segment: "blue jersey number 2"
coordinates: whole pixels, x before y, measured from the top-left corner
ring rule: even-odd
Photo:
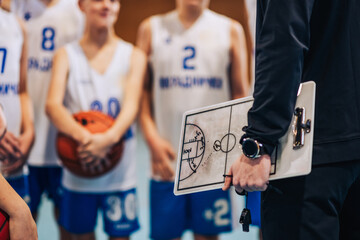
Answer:
[[[188,61],[195,58],[196,56],[196,51],[195,47],[191,46],[186,46],[185,48],[184,46],[184,51],[191,53],[187,55],[183,60],[183,68],[189,70],[194,70],[195,68],[196,67],[188,63]]]
[[[0,53],[2,53],[2,61],[0,63],[1,63],[0,67],[1,65],[1,71],[0,73],[3,74],[4,72],[6,59],[7,53],[7,49],[5,48],[0,48]]]
[[[44,28],[42,34],[43,38],[42,43],[42,49],[48,51],[53,51],[55,48],[55,32],[54,28],[49,27],[45,27],[47,28]]]

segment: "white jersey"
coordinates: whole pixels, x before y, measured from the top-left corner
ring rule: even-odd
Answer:
[[[68,43],[80,38],[83,31],[84,20],[80,10],[77,6],[77,0],[60,0],[53,6],[47,7],[38,0],[13,0],[11,10],[24,20],[27,29],[28,49],[28,91],[34,106],[34,119],[36,139],[28,160],[29,165],[40,166],[51,166],[58,165],[58,158],[56,152],[55,145],[56,131],[54,127],[50,122],[45,113],[45,104],[49,85],[51,78],[52,60],[55,51]]]
[[[82,49],[78,42],[67,45],[66,50],[68,56],[69,66],[69,73],[66,91],[64,98],[64,106],[72,113],[76,113],[80,111],[99,110],[115,118],[120,111],[124,93],[124,87],[126,79],[130,69],[130,62],[133,49],[133,45],[120,40],[114,53],[112,60],[104,74],[99,73],[91,67]],[[135,153],[136,149],[135,128],[131,127],[126,135],[124,152],[120,161],[111,171],[102,176],[92,179],[79,177],[73,174],[64,167],[63,185],[70,190],[82,192],[103,192],[125,190],[135,187],[136,181],[136,166]]]
[[[21,120],[22,116],[21,111],[21,104],[19,94],[20,72],[20,61],[22,53],[23,41],[23,34],[19,23],[14,14],[6,12],[0,8],[0,33],[1,31],[0,40],[0,102],[4,109],[4,113],[7,120],[7,130],[18,137],[21,132]],[[14,176],[21,175],[23,171],[19,173],[14,174]]]
[[[150,62],[153,72],[153,95],[154,115],[157,128],[161,136],[171,143],[175,151],[177,151],[180,137],[182,114],[188,110],[230,100],[231,96],[229,78],[228,74],[230,61],[230,49],[231,41],[230,37],[231,19],[205,9],[203,13],[189,29],[185,29],[179,19],[177,11],[173,11],[163,15],[155,16],[151,18],[151,26],[152,38]]]

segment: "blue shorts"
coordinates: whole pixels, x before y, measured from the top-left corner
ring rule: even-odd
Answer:
[[[250,210],[251,214],[252,225],[254,225],[260,227],[261,227],[261,192],[248,192],[247,200],[247,208]]]
[[[70,191],[64,188],[63,187],[62,205],[59,222],[68,232],[75,234],[83,234],[93,232],[96,225],[98,210],[102,210],[104,225],[104,231],[111,237],[125,237],[130,236],[130,234],[139,229],[139,225],[137,213],[136,191],[135,189],[119,192],[99,193],[82,193]]]
[[[22,176],[14,178],[11,178],[7,179],[8,182],[12,187],[27,204],[30,205],[31,203],[31,199],[29,191],[29,180],[27,175],[22,175]]]
[[[152,239],[161,240],[166,240],[180,237],[186,229],[191,229],[194,233],[202,235],[217,235],[223,232],[228,232],[232,230],[232,223],[230,197],[228,191],[216,190],[180,196],[174,196],[173,191],[174,183],[170,182],[160,182],[152,180],[150,184],[150,199],[151,231],[150,235]]]
[[[62,167],[39,167],[29,166],[29,180],[31,201],[30,208],[33,213],[37,212],[41,199],[42,194],[45,193],[49,199],[53,201],[56,208],[60,208],[61,194],[61,187]]]

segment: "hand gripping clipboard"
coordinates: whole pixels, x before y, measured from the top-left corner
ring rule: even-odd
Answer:
[[[247,123],[247,113],[253,102],[253,97],[246,97],[206,107],[188,111],[183,114],[182,128],[178,153],[176,175],[174,187],[174,194],[179,195],[221,188],[223,186],[225,179],[223,175],[228,173],[229,169],[232,164],[242,153],[241,147],[239,141],[243,133],[242,129]],[[314,112],[315,108],[315,82],[307,82],[300,85],[292,122],[289,127],[288,132],[280,140],[280,144],[275,150],[271,158],[272,162],[270,180],[306,175],[310,173],[312,161]]]

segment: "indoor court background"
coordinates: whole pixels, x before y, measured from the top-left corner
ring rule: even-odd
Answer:
[[[116,26],[116,32],[125,40],[135,43],[137,31],[140,22],[147,17],[155,14],[164,13],[175,8],[175,0],[121,0],[121,11]],[[131,240],[145,240],[149,239],[149,178],[150,174],[149,153],[146,145],[140,133],[141,130],[138,126],[138,133],[137,170],[138,186],[137,191],[138,195],[139,217],[141,227],[139,231],[132,235]],[[251,36],[253,33],[248,25],[254,26],[254,22],[250,20],[249,25],[249,16],[253,17],[255,13],[244,10],[246,5],[245,1],[251,4],[254,0],[211,0],[210,8],[216,11],[232,18],[240,22],[244,28],[247,44],[248,59],[250,60],[253,50]],[[39,240],[59,240],[58,231],[52,215],[53,209],[52,203],[45,198],[43,198],[39,213],[37,225],[39,234]],[[258,230],[254,227],[250,228],[250,233],[243,233],[240,225],[237,229],[231,233],[221,235],[221,240],[253,240],[258,239]],[[102,229],[102,221],[101,216],[98,219],[98,224],[96,230],[96,234],[97,240],[103,240],[108,239]],[[243,197],[235,196],[238,202],[239,208],[236,213],[237,222],[243,207]],[[189,232],[184,235],[183,240],[191,240],[192,236]],[[249,63],[249,79],[252,79],[252,67]]]

